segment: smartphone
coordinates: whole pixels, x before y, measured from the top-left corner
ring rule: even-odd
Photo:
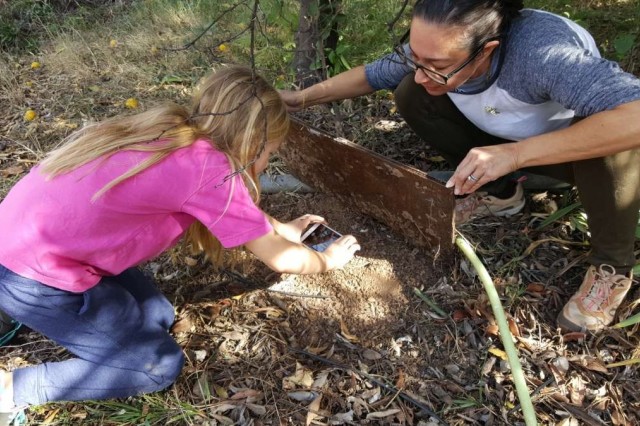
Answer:
[[[325,250],[335,241],[342,236],[341,234],[329,227],[321,223],[312,223],[303,233],[301,239],[303,244],[316,251],[321,252]]]

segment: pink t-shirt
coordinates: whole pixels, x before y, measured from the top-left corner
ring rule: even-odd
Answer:
[[[94,202],[90,200],[98,190],[148,157],[148,153],[122,151],[105,160],[99,159],[48,181],[37,166],[19,181],[0,204],[0,264],[20,275],[63,290],[81,292],[91,288],[105,275],[116,275],[128,268],[150,259],[177,243],[188,227],[198,218],[218,238],[225,248],[238,246],[264,235],[272,229],[265,215],[254,203],[240,176],[222,182],[231,172],[229,160],[205,140],[199,140],[190,147],[179,149],[160,162],[110,189]]]

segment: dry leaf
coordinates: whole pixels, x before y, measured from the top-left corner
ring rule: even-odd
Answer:
[[[279,309],[271,307],[266,307],[262,308],[258,308],[254,310],[254,312],[259,313],[264,313],[267,318],[270,319],[274,319],[282,317],[285,313],[285,312]]]
[[[508,360],[508,358],[506,352],[498,348],[494,347],[490,348],[489,347],[488,351],[495,356],[503,360]]]
[[[262,399],[263,393],[260,391],[248,388],[242,388],[238,389],[234,389],[235,393],[231,398],[233,400],[245,399],[249,402],[256,401]]]
[[[570,332],[568,333],[563,335],[563,339],[565,342],[578,341],[582,341],[586,338],[586,334],[581,332]]]
[[[367,420],[374,419],[380,419],[392,416],[402,411],[399,409],[388,409],[390,410],[369,413],[366,417]]]
[[[512,335],[516,337],[520,337],[521,335],[519,328],[516,322],[511,318],[509,318],[508,321],[509,330],[510,330]]]
[[[586,386],[584,381],[580,376],[576,376],[571,378],[569,382],[567,387],[569,391],[569,398],[572,404],[578,406],[582,406],[583,404],[586,392]]]
[[[266,414],[266,409],[264,406],[251,403],[247,403],[246,406],[252,413],[258,416],[262,416]]]
[[[187,316],[175,322],[171,330],[174,333],[190,332],[193,327],[193,324],[188,316]]]
[[[398,377],[396,380],[395,386],[396,388],[401,390],[405,388],[406,384],[406,376],[403,370],[401,368],[398,372]]]
[[[564,357],[561,356],[554,359],[548,364],[551,371],[557,384],[562,384],[567,373],[569,369],[569,361]]]
[[[372,404],[380,400],[382,395],[381,394],[381,389],[377,386],[373,388],[362,392],[361,397],[366,400],[369,404]]]
[[[596,358],[588,355],[577,355],[579,356],[574,356],[568,359],[571,362],[575,363],[584,367],[590,370],[599,372],[604,373],[610,373],[607,369],[602,360]]]
[[[318,394],[317,392],[309,391],[295,391],[291,392],[288,392],[287,395],[290,398],[300,402],[309,402],[317,398]]]
[[[545,293],[547,287],[543,284],[538,282],[532,282],[527,285],[526,292],[531,293],[535,293],[540,294]]]
[[[486,334],[496,336],[500,335],[499,334],[499,328],[497,324],[489,324],[485,329]]]
[[[343,320],[341,319],[340,323],[341,333],[343,337],[345,337],[348,341],[353,342],[358,342],[359,340],[357,336],[351,334]]]
[[[382,358],[381,354],[373,350],[369,349],[365,349],[362,354],[363,357],[368,360],[378,360]]]
[[[320,372],[315,380],[312,385],[312,388],[316,390],[320,390],[325,388],[326,387],[326,383],[328,379],[329,370],[325,370],[321,372]]]
[[[620,411],[619,407],[615,404],[609,408],[613,408],[610,414],[611,416],[612,424],[615,426],[625,426],[629,424],[630,424],[624,413],[625,412]]]
[[[233,420],[227,417],[213,413],[208,414],[223,426],[232,426],[236,424],[237,423]]]
[[[345,413],[338,413],[331,416],[330,420],[330,424],[342,424],[347,423],[351,424],[353,422],[354,416],[354,412],[351,410]]]
[[[236,408],[237,406],[238,405],[234,404],[224,402],[222,403],[211,406],[211,412],[212,414],[223,413],[227,411],[229,411]]]
[[[228,399],[229,397],[229,395],[226,389],[221,386],[217,385],[218,384],[213,384],[213,386],[215,393],[219,398],[224,399]]]
[[[488,357],[481,370],[481,376],[487,376],[491,371],[497,360],[497,358],[495,357]]]
[[[2,170],[0,170],[0,175],[3,177],[8,177],[15,176],[19,175],[23,173],[25,169],[22,165],[15,165]]]
[[[457,322],[470,317],[469,313],[465,310],[455,310],[452,315],[452,319]]]
[[[578,426],[580,425],[578,420],[573,417],[563,418],[560,422],[558,422],[557,426]]]
[[[47,425],[52,423],[55,419],[60,410],[60,408],[57,408],[49,412],[42,423],[43,425]]]
[[[283,388],[286,390],[294,389],[297,387],[310,388],[314,382],[312,372],[304,368],[300,363],[296,362],[296,370],[294,375],[283,378]]]
[[[318,395],[318,397],[314,399],[308,407],[308,411],[306,421],[306,426],[309,426],[316,418],[320,417],[318,413],[320,409],[320,405],[322,397],[322,395]]]

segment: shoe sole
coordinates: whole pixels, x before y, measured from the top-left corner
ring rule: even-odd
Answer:
[[[568,319],[561,313],[558,316],[556,320],[557,326],[562,330],[566,332],[587,332],[596,333],[601,331],[608,327],[604,325],[596,328],[591,329],[574,323]]]
[[[583,331],[584,328],[576,324],[569,320],[561,313],[557,316],[556,322],[558,326],[558,327],[564,331],[571,332],[579,332]]]

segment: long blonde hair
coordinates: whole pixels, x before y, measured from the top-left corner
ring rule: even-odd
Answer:
[[[218,70],[202,80],[195,94],[190,108],[172,104],[155,107],[145,112],[126,117],[116,117],[87,126],[71,135],[61,147],[51,152],[42,163],[42,171],[51,178],[75,169],[98,158],[106,159],[117,152],[125,150],[150,152],[149,158],[107,184],[95,194],[94,199],[118,184],[162,160],[176,150],[191,145],[199,138],[207,138],[216,149],[226,154],[235,173],[240,173],[255,202],[259,201],[260,191],[256,170],[251,166],[263,150],[266,143],[283,141],[289,128],[289,118],[285,106],[276,90],[268,83],[249,68],[241,66],[230,66]],[[187,232],[186,240],[195,251],[205,251],[214,264],[221,261],[221,245],[202,223],[196,221]]]

